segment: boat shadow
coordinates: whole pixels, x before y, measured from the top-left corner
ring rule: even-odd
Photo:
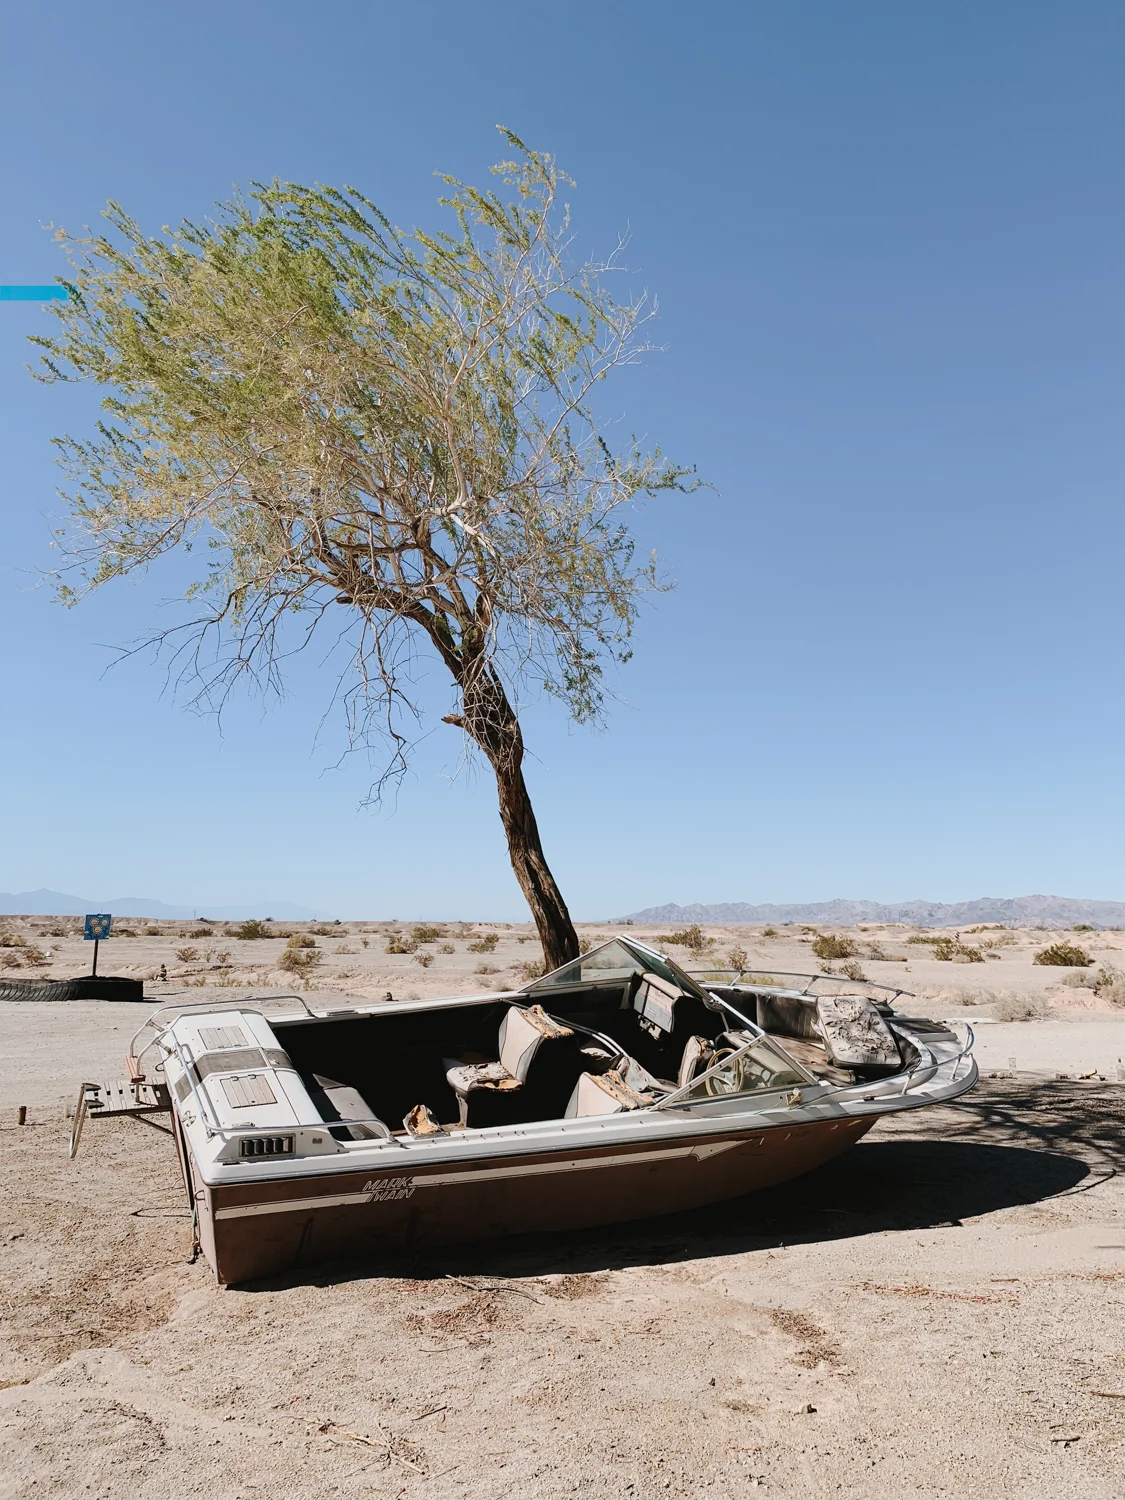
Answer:
[[[261,1291],[301,1281],[323,1284],[375,1277],[438,1279],[448,1276],[514,1278],[561,1274],[574,1275],[728,1255],[892,1231],[913,1231],[961,1225],[967,1220],[1093,1188],[1125,1166],[1125,1088],[1069,1082],[997,1080],[950,1105],[886,1118],[875,1134],[826,1165],[788,1183],[694,1210],[586,1230],[538,1234],[421,1250],[414,1255],[326,1265],[254,1285]]]

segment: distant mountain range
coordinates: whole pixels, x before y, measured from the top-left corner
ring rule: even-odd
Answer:
[[[849,926],[858,923],[905,923],[923,927],[965,927],[986,922],[1026,927],[1067,928],[1081,922],[1100,927],[1125,927],[1125,902],[1089,900],[1045,895],[1031,895],[1017,898],[984,898],[952,904],[916,900],[894,905],[870,901],[838,899],[826,902],[799,904],[763,904],[729,903],[653,906],[619,919],[647,925],[668,923],[749,924],[803,923],[828,926]]]
[[[240,920],[272,917],[281,920],[298,921],[311,920],[326,914],[287,902],[216,905],[178,906],[143,897],[84,898],[46,889],[12,894],[0,893],[0,915],[41,915],[80,916],[89,913],[106,912],[123,917],[149,917],[166,920],[189,920],[200,916],[220,920]]]

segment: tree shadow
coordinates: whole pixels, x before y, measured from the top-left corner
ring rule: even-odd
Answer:
[[[436,1279],[451,1275],[515,1278],[564,1273],[578,1274],[734,1254],[786,1245],[830,1241],[874,1233],[961,1225],[966,1220],[1094,1187],[1125,1165],[1125,1088],[1059,1082],[992,1081],[952,1105],[905,1113],[882,1121],[875,1135],[821,1168],[784,1184],[696,1210],[588,1230],[536,1235],[421,1250],[415,1256],[327,1265],[255,1285],[262,1290],[302,1282],[328,1283],[379,1276]]]

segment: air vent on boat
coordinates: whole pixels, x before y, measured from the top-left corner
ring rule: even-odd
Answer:
[[[239,1147],[240,1158],[254,1158],[273,1157],[294,1154],[294,1135],[272,1135],[259,1137],[245,1137],[240,1140]]]

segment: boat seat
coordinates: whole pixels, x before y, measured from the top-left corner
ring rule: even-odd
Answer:
[[[461,1125],[471,1128],[561,1117],[579,1073],[597,1059],[583,1057],[583,1049],[573,1030],[549,1017],[538,1004],[525,1009],[512,1004],[506,1012],[499,1031],[497,1061],[448,1060],[446,1078],[457,1099]]]
[[[715,1043],[701,1036],[691,1036],[685,1045],[677,1075],[677,1087],[684,1087],[691,1083],[697,1074],[706,1070],[715,1054]]]
[[[616,1069],[611,1069],[603,1074],[597,1075],[587,1072],[581,1074],[565,1110],[564,1118],[570,1119],[613,1114],[635,1110],[651,1103],[651,1097],[640,1093],[629,1085]]]

